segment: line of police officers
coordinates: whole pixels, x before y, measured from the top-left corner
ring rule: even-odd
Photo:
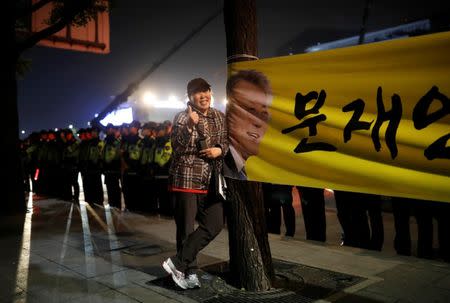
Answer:
[[[77,175],[81,172],[85,202],[103,204],[102,173],[105,177],[109,205],[121,209],[121,193],[123,192],[126,208],[133,211],[159,212],[170,217],[173,212],[167,184],[172,150],[170,139],[172,124],[169,120],[159,124],[152,122],[144,123],[140,135],[141,124],[137,121],[117,127],[108,123],[104,140],[100,140],[98,128],[80,129],[77,138],[70,129],[43,131],[31,134],[21,145],[23,171],[26,191],[30,191],[29,179],[33,181],[33,191],[40,195],[59,197],[64,200],[78,201],[80,192]],[[391,203],[395,226],[395,248],[398,254],[411,255],[410,217],[415,216],[418,227],[418,257],[433,258],[433,217],[438,224],[439,255],[446,261],[450,261],[450,204],[402,198],[392,198]],[[382,250],[384,235],[381,196],[335,191],[337,215],[342,227],[344,245],[376,250]],[[326,228],[323,189],[297,187],[300,193],[307,239],[318,241],[326,241]],[[280,204],[279,191],[271,187],[265,194],[268,228],[271,233],[280,233],[280,206],[284,206],[283,211],[286,218],[286,236],[293,236],[295,232],[295,214],[287,216],[292,205],[292,198]],[[291,187],[287,186],[287,192],[290,197]]]
[[[159,212],[167,216],[172,216],[172,208],[168,191],[168,173],[172,152],[170,138],[172,124],[169,120],[159,124],[154,122],[147,122],[141,127],[140,121],[134,121],[130,124],[124,124],[119,127],[109,124],[105,128],[106,135],[104,140],[99,139],[99,128],[79,129],[77,139],[70,128],[57,131],[42,131],[38,133],[33,133],[21,143],[22,162],[26,192],[31,190],[29,182],[31,178],[33,191],[39,195],[56,197],[69,201],[78,201],[80,193],[77,174],[81,174],[84,196],[84,200],[89,203],[103,204],[104,197],[101,177],[103,173],[110,206],[122,209],[121,196],[123,192],[126,209],[134,211]]]
[[[417,225],[417,256],[421,258],[433,259],[437,257],[450,263],[450,203],[384,196],[335,190],[334,195],[338,220],[342,229],[342,245],[381,251],[384,243],[384,236],[383,211],[388,211],[393,213],[395,231],[394,248],[399,255],[412,255],[412,243],[411,218],[415,218]],[[283,210],[283,216],[286,227],[286,236],[293,236],[295,232],[295,216],[292,206],[292,187],[285,185],[275,185],[263,183],[266,206],[268,233],[280,234],[281,219],[280,206]],[[324,189],[296,186],[299,193],[307,240],[326,242],[326,217],[324,193]],[[435,220],[437,227],[438,250],[434,252],[433,233],[433,225]]]

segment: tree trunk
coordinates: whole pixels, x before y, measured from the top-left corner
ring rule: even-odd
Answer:
[[[2,156],[3,162],[1,170],[1,175],[5,188],[2,192],[3,197],[2,202],[2,209],[0,213],[2,215],[20,212],[25,212],[26,208],[23,185],[21,164],[20,160],[19,143],[17,96],[16,68],[17,56],[15,45],[15,23],[14,14],[15,8],[14,1],[7,0],[3,6],[1,19],[3,20],[1,30],[2,36],[6,42],[4,47],[5,53],[2,57],[1,80],[6,91],[5,98],[2,103],[3,115],[1,119],[2,139],[2,149],[4,153]]]
[[[227,183],[229,191],[228,201],[229,205],[228,223],[230,258],[230,268],[232,275],[239,287],[251,291],[263,291],[269,289],[274,278],[274,273],[267,231],[261,183],[228,179]],[[257,57],[256,0],[225,0],[224,5],[224,17],[227,45],[227,55],[229,59],[228,63],[240,61],[249,60],[249,57],[235,56],[243,54]]]
[[[274,274],[270,249],[268,241],[265,217],[265,212],[263,204],[262,189],[261,183],[227,179],[227,183],[229,191],[228,201],[229,205],[229,212],[227,218],[227,222],[229,234],[230,264],[230,270],[233,278],[238,287],[251,291],[262,291],[270,289]]]

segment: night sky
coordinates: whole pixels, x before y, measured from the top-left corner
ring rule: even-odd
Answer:
[[[216,10],[223,6],[223,1],[207,0],[168,0],[162,1],[128,0],[118,1],[110,17],[111,27],[111,53],[106,55],[91,54],[36,46],[25,53],[23,57],[32,60],[32,68],[18,84],[19,129],[29,133],[34,130],[65,127],[71,124],[78,128],[83,127],[112,100],[111,96],[121,92],[134,80]],[[259,57],[266,58],[288,54],[288,48],[292,45],[309,46],[318,42],[328,42],[324,38],[333,35],[337,39],[359,34],[365,0],[316,0],[312,1],[284,0],[257,0]],[[193,77],[203,77],[211,83],[216,100],[221,101],[225,97],[226,67],[226,54],[225,33],[222,14],[199,33],[144,82],[134,97],[138,100],[145,90],[165,98],[171,93],[184,101],[186,84]],[[449,11],[449,1],[436,1],[374,0],[369,16],[367,30],[371,31],[427,18],[435,12]]]

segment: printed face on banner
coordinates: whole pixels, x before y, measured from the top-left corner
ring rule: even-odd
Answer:
[[[229,131],[229,136],[231,144],[244,160],[253,155],[257,154],[259,149],[259,145],[268,127],[269,116],[268,107],[271,101],[270,89],[267,78],[261,73],[251,70],[247,70],[238,73],[231,77],[227,85],[228,104],[227,109],[227,120]]]
[[[233,63],[229,66],[230,76],[227,83],[228,104],[226,112],[230,142],[230,152],[224,157],[224,176],[236,179],[303,186],[435,201],[449,202],[450,192],[450,84],[448,74],[450,63],[448,55],[450,51],[450,32],[435,34],[307,54]]]

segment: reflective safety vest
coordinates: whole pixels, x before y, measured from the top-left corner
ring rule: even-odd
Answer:
[[[76,141],[72,143],[69,143],[71,144],[65,146],[63,154],[63,161],[65,165],[71,164],[74,165],[78,163],[80,151],[80,143]]]
[[[92,144],[92,142],[89,146],[88,159],[89,162],[93,164],[97,164],[100,160],[101,159],[101,155],[104,144],[102,141],[99,141],[98,144]]]
[[[169,139],[162,147],[160,146],[156,148],[155,153],[155,163],[156,163],[161,167],[162,167],[168,163],[170,159],[172,154],[172,149],[171,142]]]
[[[154,162],[155,152],[155,144],[152,145],[147,147],[144,146],[142,150],[142,154],[141,161],[140,161],[142,165],[152,164]]]
[[[140,140],[135,144],[129,144],[127,148],[128,153],[129,157],[130,160],[137,161],[140,159],[142,152],[142,144]]]
[[[115,140],[114,142],[110,144],[106,144],[104,147],[103,158],[104,162],[108,164],[112,162],[112,161],[119,160],[120,158],[120,142],[119,140]]]

